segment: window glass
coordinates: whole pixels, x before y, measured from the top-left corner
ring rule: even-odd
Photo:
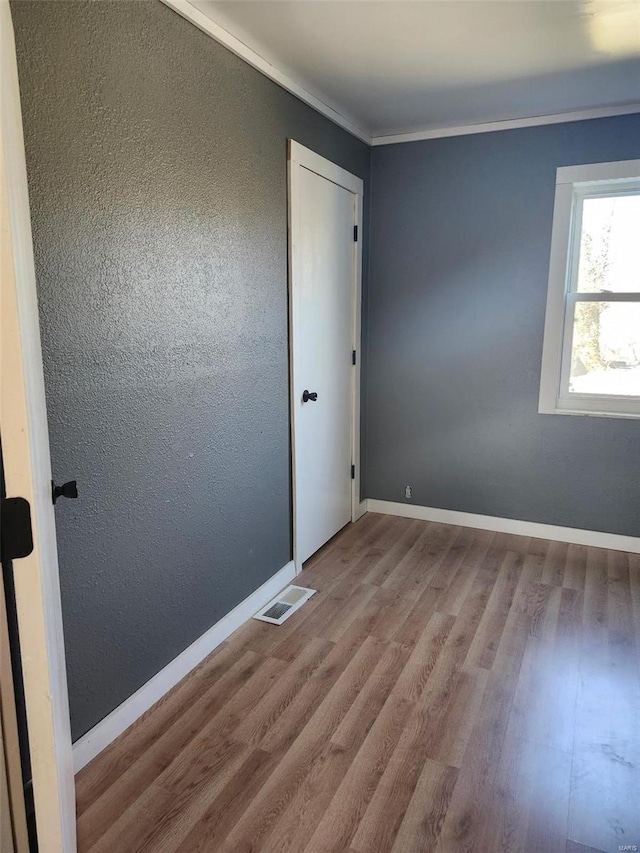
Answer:
[[[588,197],[583,200],[577,286],[577,292],[640,292],[640,194],[603,197]]]
[[[575,303],[569,387],[569,393],[629,396],[640,396],[640,302],[622,302],[588,301]]]

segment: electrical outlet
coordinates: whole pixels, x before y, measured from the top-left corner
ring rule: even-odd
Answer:
[[[406,500],[410,500],[412,496],[412,490],[410,485],[406,485],[405,487],[404,494]]]

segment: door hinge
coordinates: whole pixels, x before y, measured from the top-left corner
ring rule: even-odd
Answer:
[[[356,350],[353,350],[352,353],[352,364],[355,365],[356,365]]]
[[[354,242],[357,242],[358,240],[358,226],[356,225],[354,225],[353,232],[353,236]]]
[[[351,467],[351,478],[352,480],[355,479],[355,465],[352,464]]]
[[[2,560],[12,560],[28,556],[33,550],[33,540],[30,505],[28,501],[20,496],[13,498],[6,498],[2,500],[1,540]]]

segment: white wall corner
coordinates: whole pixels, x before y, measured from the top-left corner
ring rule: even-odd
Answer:
[[[292,560],[286,565],[215,624],[99,723],[73,744],[74,769],[76,774],[160,699],[236,630],[295,579],[295,565]]]

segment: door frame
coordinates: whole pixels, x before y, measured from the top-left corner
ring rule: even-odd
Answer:
[[[29,853],[29,840],[18,725],[14,682],[13,663],[11,659],[10,639],[4,585],[0,579],[0,753],[0,764],[3,764],[7,787],[7,801],[4,805],[8,806],[14,853]],[[4,813],[0,818],[0,824],[8,817]],[[0,850],[2,843],[2,832],[0,827]]]
[[[0,171],[1,339],[0,426],[2,437],[6,496],[25,498],[30,504],[34,550],[27,556],[13,561],[15,594],[30,753],[37,837],[40,853],[73,853],[76,849],[75,793],[54,512],[51,493],[51,465],[26,166],[14,32],[8,0],[0,0]]]
[[[354,274],[352,288],[353,319],[352,336],[352,349],[357,353],[352,373],[351,408],[351,456],[355,474],[351,482],[351,522],[356,521],[364,512],[360,499],[360,430],[361,348],[363,200],[364,194],[364,181],[292,139],[287,140],[288,207],[288,272],[289,364],[292,498],[293,540],[293,557],[297,575],[302,568],[298,555],[297,537],[298,519],[298,506],[296,482],[296,434],[295,355],[299,347],[294,311],[294,289],[300,274],[301,263],[299,233],[299,218],[303,193],[301,175],[304,168],[351,192],[354,196],[354,224],[358,238],[353,240],[354,254]]]

